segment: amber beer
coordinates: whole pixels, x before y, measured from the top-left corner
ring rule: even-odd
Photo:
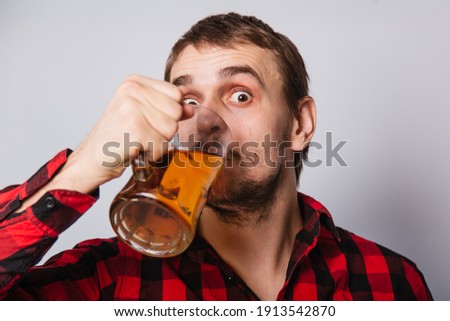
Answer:
[[[223,164],[223,157],[206,153],[200,150],[175,150],[169,151],[159,162],[146,162],[141,159],[140,166],[135,164],[133,168],[133,176],[123,189],[116,197],[112,203],[110,213],[111,224],[117,234],[123,241],[136,250],[144,254],[152,256],[167,257],[177,255],[186,249],[192,241],[194,236],[198,218],[205,203],[211,186],[215,180]]]

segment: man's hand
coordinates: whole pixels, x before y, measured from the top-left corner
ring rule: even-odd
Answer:
[[[139,76],[130,76],[120,85],[106,109],[91,131],[81,144],[69,157],[63,168],[50,182],[22,204],[19,211],[33,204],[46,192],[53,189],[64,189],[78,191],[84,193],[89,193],[102,184],[121,175],[125,168],[124,164],[129,164],[131,160],[137,156],[138,152],[137,148],[131,148],[128,152],[124,148],[124,140],[125,134],[129,136],[129,141],[138,143],[143,146],[143,151],[147,151],[148,147],[152,146],[152,151],[148,154],[154,159],[160,158],[164,154],[163,145],[166,149],[168,144],[161,144],[170,140],[177,131],[179,119],[191,117],[193,113],[189,106],[182,106],[182,94],[179,88],[167,82]],[[111,157],[104,153],[104,145],[113,142],[121,146],[114,150],[121,159],[121,163],[116,166],[104,166],[111,163]]]
[[[99,120],[86,138],[76,150],[72,153],[61,173],[61,178],[75,179],[84,182],[77,188],[84,192],[92,190],[102,184],[121,175],[125,168],[124,164],[128,164],[138,153],[137,147],[129,150],[124,150],[124,138],[126,134],[130,141],[142,145],[144,152],[151,146],[152,150],[148,155],[154,159],[160,158],[164,152],[163,145],[167,148],[167,144],[161,144],[170,140],[177,131],[179,120],[189,112],[184,112],[181,102],[182,94],[179,88],[167,82],[138,76],[131,76],[120,85],[110,103]],[[104,145],[112,142],[119,143],[120,147],[113,150],[122,161],[120,165],[114,166],[104,166],[111,163],[111,157],[104,153]]]

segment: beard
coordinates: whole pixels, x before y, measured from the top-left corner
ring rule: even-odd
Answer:
[[[248,169],[244,168],[244,173],[239,173],[238,177],[234,178],[229,177],[214,185],[209,194],[206,206],[212,209],[218,217],[224,223],[242,227],[247,226],[257,226],[266,221],[271,217],[271,207],[275,199],[276,192],[281,181],[282,167],[277,167],[267,176],[263,179],[255,179],[248,176]]]
[[[247,167],[239,167],[238,173],[227,174],[227,169],[223,170],[221,174],[209,193],[207,201],[205,206],[213,210],[213,211],[222,222],[240,227],[244,227],[257,226],[266,221],[270,218],[272,214],[271,209],[276,197],[279,185],[283,179],[283,173],[285,173],[285,168],[282,164],[286,159],[282,157],[274,168],[272,167],[270,173],[261,178],[253,178],[251,174],[251,169]],[[288,121],[286,126],[282,132],[282,137],[283,141],[288,141],[292,126]],[[242,156],[238,151],[235,155],[238,160],[242,160]],[[270,157],[270,151],[264,153],[263,157]]]

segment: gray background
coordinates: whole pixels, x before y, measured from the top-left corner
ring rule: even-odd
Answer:
[[[311,94],[316,100],[318,108],[318,126],[314,141],[326,146],[326,132],[333,132],[333,147],[340,141],[348,141],[339,153],[349,166],[340,166],[335,160],[332,165],[305,169],[301,181],[301,190],[323,202],[333,214],[336,224],[391,248],[415,261],[424,274],[436,300],[450,300],[450,266],[449,251],[450,131],[447,124],[450,113],[450,1],[226,1],[219,2],[205,1],[44,1],[0,0],[0,129],[1,151],[0,187],[22,182],[61,149],[78,145],[93,125],[121,81],[129,74],[136,73],[162,79],[164,61],[173,42],[198,19],[213,13],[232,11],[258,16],[289,37],[299,46],[311,78]],[[88,213],[63,234],[45,258],[88,238],[113,236],[108,220],[108,205],[130,175],[128,170],[123,177],[102,187],[101,198]],[[325,149],[311,151],[311,160],[325,160]]]

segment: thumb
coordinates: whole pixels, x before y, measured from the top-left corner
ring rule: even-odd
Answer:
[[[185,120],[190,118],[194,116],[194,106],[190,104],[182,104],[182,106],[183,110],[182,115],[180,120]]]

